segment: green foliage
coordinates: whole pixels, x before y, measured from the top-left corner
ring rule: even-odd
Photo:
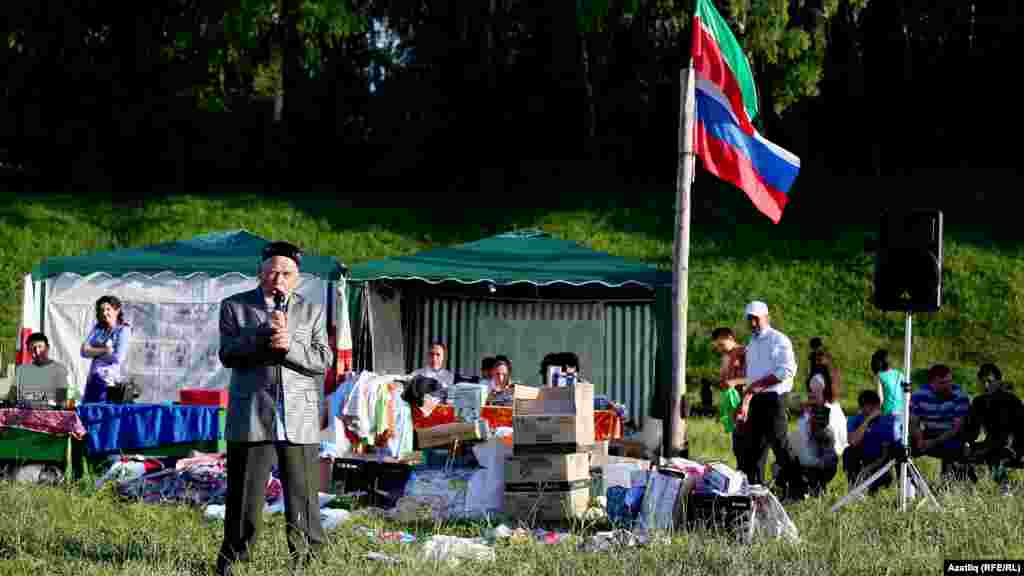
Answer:
[[[237,48],[253,50],[258,44],[260,37],[271,32],[278,3],[274,0],[237,0],[237,4],[225,12],[223,23],[226,35],[230,44]]]
[[[729,23],[755,70],[768,71],[782,79],[773,86],[771,95],[773,108],[780,114],[801,99],[816,96],[819,91],[828,39],[826,32],[828,24],[837,12],[840,0],[828,0],[823,2],[817,15],[808,22],[794,22],[791,17],[792,12],[807,9],[807,0],[717,0],[716,6]],[[582,33],[607,31],[608,20],[611,16],[608,0],[577,0],[577,31]],[[658,0],[655,7],[655,18],[671,22],[677,34],[684,34],[689,25],[694,5],[694,0]],[[639,8],[638,1],[625,1],[624,12],[631,15]],[[862,9],[870,0],[854,0],[851,5],[854,10]]]
[[[608,27],[608,19],[611,15],[610,11],[609,0],[576,0],[577,32],[586,33],[605,31]],[[626,16],[633,16],[641,9],[641,0],[622,0],[622,13]]]
[[[257,96],[275,96],[281,93],[282,88],[281,83],[281,62],[280,53],[275,51],[271,59],[267,62],[258,64],[254,77],[253,93]]]
[[[794,104],[804,97],[817,96],[819,92],[819,87],[823,74],[823,69],[816,53],[807,52],[800,58],[794,61],[784,71],[784,79],[773,93],[773,107],[776,113],[781,115],[788,107]]]
[[[189,30],[180,30],[175,33],[174,49],[180,51],[190,50],[192,48],[193,36],[192,32]]]
[[[335,42],[352,35],[362,33],[367,30],[368,20],[365,14],[359,12],[352,6],[352,0],[304,0],[301,7],[301,14],[298,26],[300,33],[309,36],[324,37],[329,46],[333,47]]]
[[[809,7],[807,0],[719,0],[720,11],[726,18],[756,70],[767,71],[781,78],[780,82],[774,83],[771,97],[774,110],[780,114],[801,99],[818,95],[820,82],[824,74],[823,68],[828,38],[826,32],[829,23],[838,10],[839,0],[829,0],[822,3],[819,10],[804,21],[794,21],[791,17],[794,12],[806,11]],[[865,6],[868,0],[855,1],[855,9]]]

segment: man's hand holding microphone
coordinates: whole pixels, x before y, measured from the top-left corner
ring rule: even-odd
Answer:
[[[270,317],[270,326],[272,330],[270,341],[270,347],[275,350],[286,352],[289,350],[289,346],[290,340],[288,330],[287,317],[284,310],[284,305],[285,295],[279,291],[275,291],[274,298],[275,304],[275,308]]]

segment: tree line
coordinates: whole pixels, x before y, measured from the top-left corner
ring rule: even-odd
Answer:
[[[412,183],[447,190],[511,190],[541,182],[581,186],[589,181],[628,187],[672,187],[676,158],[680,68],[687,63],[693,0],[578,0],[574,3],[531,0],[164,0],[149,4],[8,0],[0,5],[0,67],[5,73],[0,129],[0,157],[8,177],[76,189],[217,189],[226,186],[386,186]],[[1000,137],[1016,133],[1022,123],[1011,106],[1011,72],[1022,47],[1016,31],[1019,10],[1013,0],[944,2],[872,0],[715,0],[752,62],[760,100],[759,129],[770,139],[800,155],[804,163],[798,190],[828,179],[909,178],[924,171],[954,168],[988,174],[1014,173],[1013,146],[999,145]]]

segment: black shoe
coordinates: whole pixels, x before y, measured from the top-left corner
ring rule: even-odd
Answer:
[[[290,573],[296,574],[300,574],[313,562],[319,558],[319,547],[311,548],[302,553],[293,555],[290,557],[288,565]]]
[[[217,576],[233,576],[233,564],[229,562],[222,558],[219,558],[217,562],[214,574]]]

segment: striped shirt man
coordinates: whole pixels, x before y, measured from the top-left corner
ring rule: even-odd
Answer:
[[[958,432],[960,423],[965,421],[970,408],[970,400],[952,380],[952,375],[948,368],[941,366],[929,370],[929,381],[911,395],[910,414],[917,424],[911,430],[920,440],[929,444],[923,450],[957,450],[963,445]]]

